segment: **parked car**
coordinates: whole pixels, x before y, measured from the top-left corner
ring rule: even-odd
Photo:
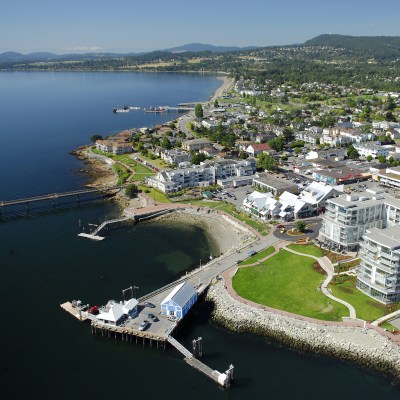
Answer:
[[[150,313],[148,314],[148,318],[155,322],[156,321],[158,321],[158,319],[154,314]]]
[[[287,230],[283,227],[282,229],[281,227],[280,233],[285,233],[286,231]]]
[[[146,320],[142,322],[139,326],[139,330],[142,331],[146,330],[150,325],[149,321],[146,321]]]
[[[153,303],[147,302],[145,302],[143,303],[145,307],[154,308],[156,307]]]
[[[284,225],[280,224],[276,226],[277,229],[281,229],[284,228]]]

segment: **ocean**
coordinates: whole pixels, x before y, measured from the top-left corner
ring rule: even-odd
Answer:
[[[2,322],[0,333],[1,394],[4,399],[123,399],[140,398],[243,399],[260,398],[283,399],[337,399],[398,397],[400,390],[388,377],[333,358],[301,353],[284,347],[263,337],[233,334],[210,320],[212,305],[205,302],[198,305],[190,321],[179,335],[179,339],[189,349],[193,338],[203,337],[204,363],[222,372],[232,363],[235,367],[235,384],[228,390],[224,390],[184,363],[182,356],[173,349],[160,350],[92,336],[88,325],[82,324],[60,309],[60,303],[74,299],[80,299],[91,304],[104,304],[110,299],[122,299],[121,290],[132,285],[139,286],[138,295],[143,295],[175,279],[205,260],[215,249],[215,244],[203,229],[183,225],[171,227],[159,222],[137,225],[128,230],[114,232],[102,242],[94,242],[77,237],[81,224],[96,223],[119,214],[116,204],[99,202],[57,209],[44,209],[40,212],[8,214],[0,220],[0,291]],[[48,72],[0,72],[0,201],[10,199],[82,188],[87,178],[75,170],[82,168],[82,163],[69,154],[71,150],[88,143],[91,135],[98,133],[104,136],[129,128],[155,125],[176,118],[178,114],[147,114],[140,112],[113,115],[112,108],[121,105],[148,107],[206,100],[221,83],[216,76],[191,74]]]

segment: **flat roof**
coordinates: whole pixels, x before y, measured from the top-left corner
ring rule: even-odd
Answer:
[[[297,187],[296,185],[285,179],[285,180],[270,175],[266,176],[265,175],[263,176],[255,177],[254,176],[253,181],[262,183],[263,184],[276,188],[280,188]]]
[[[400,224],[392,227],[383,229],[374,228],[368,229],[364,236],[367,239],[375,242],[385,247],[394,248],[400,247]]]

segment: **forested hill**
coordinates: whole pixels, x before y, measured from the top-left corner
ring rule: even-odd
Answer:
[[[400,36],[353,36],[334,34],[323,34],[305,42],[303,46],[325,46],[344,49],[348,50],[362,56],[368,56],[377,59],[395,59],[400,58]]]

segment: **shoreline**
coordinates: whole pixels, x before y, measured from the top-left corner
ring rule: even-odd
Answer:
[[[269,337],[297,350],[311,352],[315,354],[322,354],[357,363],[362,366],[376,370],[382,373],[389,374],[398,381],[400,381],[400,347],[389,339],[370,328],[354,327],[339,325],[325,325],[323,320],[320,325],[278,314],[270,311],[255,308],[247,304],[242,303],[231,297],[222,282],[218,282],[211,285],[207,293],[206,299],[214,304],[214,308],[211,319],[234,333],[249,333]]]
[[[216,256],[224,255],[230,251],[235,251],[256,236],[249,230],[233,221],[232,219],[213,211],[209,213],[204,210],[197,211],[198,207],[194,208],[190,208],[186,205],[182,205],[183,209],[177,209],[170,213],[153,218],[151,221],[162,222],[170,224],[177,224],[195,228],[197,227],[205,231],[206,236],[210,238],[214,247],[217,247],[218,253]]]

